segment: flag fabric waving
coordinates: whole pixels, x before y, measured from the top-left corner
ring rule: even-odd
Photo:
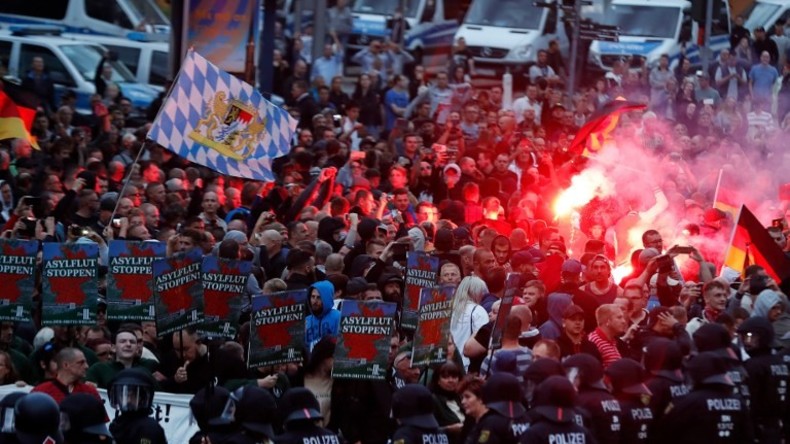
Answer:
[[[0,90],[0,139],[20,138],[29,140],[35,148],[39,148],[35,140],[30,133],[35,116],[36,110],[17,105],[3,90]]]
[[[285,111],[269,102],[252,86],[223,71],[195,52],[190,49],[168,96],[165,100],[148,134],[148,138],[190,161],[203,165],[221,173],[233,176],[261,180],[274,180],[270,161],[289,152],[290,144],[297,122]]]
[[[765,228],[748,208],[744,204],[740,210],[733,236],[728,249],[724,265],[729,268],[742,274],[746,266],[754,264],[764,267],[769,276],[779,284],[790,278],[790,262]]]
[[[646,109],[646,105],[627,101],[619,98],[604,106],[592,114],[585,125],[582,126],[574,138],[569,150],[570,152],[581,154],[587,157],[601,150],[613,131],[616,127],[622,114],[627,112],[636,111],[641,111]]]

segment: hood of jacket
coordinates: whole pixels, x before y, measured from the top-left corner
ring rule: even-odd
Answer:
[[[755,301],[752,316],[756,316],[767,317],[770,310],[777,304],[782,302],[782,300],[778,293],[770,289],[764,289],[758,296]]]
[[[316,289],[318,291],[322,301],[323,306],[323,310],[320,316],[316,317],[322,317],[326,316],[333,307],[334,299],[334,286],[329,280],[325,280],[314,283],[310,288],[312,293],[312,289]]]
[[[563,314],[566,308],[572,304],[572,295],[565,293],[552,293],[548,295],[547,302],[547,309],[549,317],[557,326],[562,326]]]

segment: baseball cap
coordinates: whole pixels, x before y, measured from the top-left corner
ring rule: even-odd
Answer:
[[[453,170],[458,174],[460,175],[461,173],[460,167],[456,164],[455,163],[451,163],[447,165],[444,168],[443,172],[446,174],[448,171],[449,170]]]
[[[563,311],[562,318],[567,319],[576,316],[580,316],[584,317],[585,313],[583,309],[579,305],[571,304]]]
[[[582,263],[575,259],[569,259],[564,261],[560,270],[565,273],[570,273],[577,274],[582,272],[583,268]]]

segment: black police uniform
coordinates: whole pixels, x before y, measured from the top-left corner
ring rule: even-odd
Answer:
[[[401,425],[395,432],[392,438],[392,444],[449,444],[449,438],[444,432],[440,431],[438,427],[434,429],[429,429],[408,425]]]
[[[619,444],[620,440],[622,411],[619,401],[609,392],[603,382],[603,370],[601,362],[591,355],[584,353],[580,353],[568,357],[562,364],[566,371],[576,368],[577,376],[579,382],[578,395],[575,401],[575,405],[582,413],[585,420],[585,425],[599,443]]]
[[[653,420],[653,413],[649,406],[650,392],[643,383],[645,376],[645,371],[642,365],[628,358],[622,358],[609,366],[605,371],[613,387],[613,394],[619,402],[622,411],[620,440],[621,444],[641,443],[649,441],[649,433]]]
[[[449,437],[439,429],[439,425],[433,413],[433,397],[430,391],[424,386],[417,384],[408,384],[394,393],[392,401],[392,415],[400,424],[392,437],[393,444],[449,444]]]
[[[723,325],[716,323],[708,323],[701,325],[693,335],[693,339],[699,352],[711,351],[717,353],[726,358],[727,368],[727,374],[734,384],[734,391],[741,396],[747,408],[751,407],[751,399],[748,381],[748,374],[741,362],[732,346],[732,339],[729,332]]]
[[[650,375],[645,384],[651,393],[649,405],[656,420],[662,416],[671,402],[689,393],[690,389],[681,370],[683,357],[680,346],[674,341],[664,338],[656,338],[645,347],[644,364]]]
[[[529,427],[529,419],[522,403],[522,390],[517,378],[511,374],[505,373],[495,373],[488,379],[483,387],[483,401],[489,409],[487,413],[482,416],[470,435],[469,444],[515,444],[519,438]]]
[[[559,376],[551,376],[537,387],[534,399],[534,406],[529,413],[531,419],[530,426],[520,437],[519,443],[524,444],[563,443],[586,444],[595,442],[594,438],[587,429],[577,423],[574,419],[576,415],[573,409],[576,396],[575,390],[569,379]]]
[[[241,430],[229,440],[227,444],[254,444],[267,442],[275,436],[272,424],[275,421],[277,406],[274,396],[268,390],[254,386],[244,386],[233,392],[231,396],[235,399],[235,412],[234,419]]]
[[[738,328],[738,332],[750,357],[743,365],[748,374],[749,391],[751,396],[751,418],[755,428],[754,434],[761,443],[779,443],[782,439],[782,420],[786,417],[787,409],[787,389],[790,382],[790,372],[782,357],[772,353],[772,346],[774,339],[774,331],[769,319],[762,317],[751,317],[743,322]]]
[[[747,410],[741,396],[733,393],[733,383],[726,374],[727,364],[725,358],[713,352],[703,352],[691,359],[688,364],[688,370],[694,383],[694,388],[689,394],[670,405],[668,411],[653,430],[653,441],[657,443],[671,442],[672,444],[731,443],[754,443]]]
[[[110,430],[117,444],[167,444],[167,439],[164,431],[157,421],[153,418],[149,416],[148,412],[129,412],[119,415],[110,425]]]

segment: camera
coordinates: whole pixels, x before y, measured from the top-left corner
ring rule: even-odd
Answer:
[[[69,228],[69,232],[71,236],[76,237],[80,237],[88,235],[90,232],[88,229],[77,225],[73,225]]]
[[[120,228],[121,224],[121,218],[114,218],[112,221],[112,226],[115,228]]]

